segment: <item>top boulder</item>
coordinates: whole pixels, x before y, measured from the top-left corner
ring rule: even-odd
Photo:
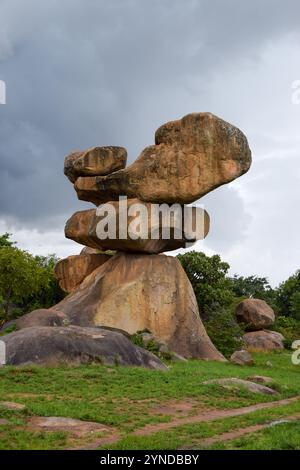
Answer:
[[[172,121],[161,126],[157,131],[155,137],[155,144],[144,149],[138,159],[132,164],[126,168],[109,174],[105,176],[79,177],[76,181],[75,186],[79,199],[93,202],[97,205],[104,202],[118,199],[119,195],[125,195],[131,198],[138,198],[145,201],[154,202],[179,203],[183,204],[193,202],[219,186],[232,181],[248,171],[251,164],[251,152],[245,135],[237,128],[210,113],[192,113],[177,121]]]
[[[73,184],[79,176],[93,176],[106,175],[112,172],[125,168],[127,159],[127,152],[124,147],[108,146],[106,147],[94,147],[83,152],[77,151],[71,153],[65,158],[64,171],[65,174],[69,179]]]

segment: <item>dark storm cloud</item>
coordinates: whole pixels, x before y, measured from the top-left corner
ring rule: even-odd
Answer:
[[[259,150],[259,142],[270,142],[260,131],[264,112],[259,107],[262,102],[259,83],[253,83],[257,73],[261,80],[266,76],[264,51],[285,38],[297,33],[300,14],[299,1],[259,0],[248,2],[237,0],[114,0],[110,1],[82,0],[1,0],[0,5],[0,78],[7,83],[7,104],[0,107],[0,218],[14,220],[16,225],[38,229],[55,228],[55,216],[59,224],[75,210],[86,206],[78,202],[71,186],[62,174],[63,156],[73,149],[109,144],[126,146],[131,162],[145,146],[152,143],[155,129],[165,121],[178,118],[191,111],[211,111],[241,127],[249,136],[254,148]],[[243,239],[251,220],[244,205],[245,201],[236,187],[223,188],[205,198],[215,229],[208,240],[214,249],[221,249]],[[270,111],[265,120],[268,124],[277,105],[269,99]]]

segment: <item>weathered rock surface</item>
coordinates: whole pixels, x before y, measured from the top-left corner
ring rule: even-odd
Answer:
[[[95,209],[76,212],[67,222],[65,229],[65,236],[70,239],[93,248],[98,248],[104,250],[114,250],[153,253],[158,253],[186,247],[187,243],[193,243],[198,239],[205,238],[209,230],[209,216],[205,210],[199,207],[186,207],[184,213],[178,205],[179,210],[174,213],[174,217],[159,218],[159,213],[156,218],[154,205],[135,199],[129,199],[126,206],[118,201],[110,201],[109,208],[105,205]],[[99,228],[103,226],[102,232],[106,237],[107,227],[115,227],[106,239],[99,239]],[[170,229],[169,237],[162,230],[162,219],[164,223],[164,229]],[[139,214],[141,209],[144,214]],[[199,220],[198,227],[195,226]]]
[[[96,254],[89,254],[73,255],[61,260],[56,264],[54,272],[56,278],[59,282],[60,287],[66,292],[69,293],[73,292],[90,273],[95,269],[110,259],[110,255],[102,254],[98,253]]]
[[[247,377],[247,380],[258,383],[265,385],[269,385],[274,383],[274,379],[270,378],[272,377],[258,375],[255,375]]]
[[[123,334],[99,328],[85,328],[77,326],[70,326],[66,327],[35,327],[27,328],[6,335],[1,338],[6,346],[6,365],[13,365],[28,364],[32,363],[44,365],[64,362],[73,363],[85,363],[98,362],[109,365],[125,365],[142,366],[157,369],[167,369],[165,365],[155,356],[151,353],[135,345]]]
[[[99,249],[93,248],[86,246],[81,250],[80,255],[87,254],[97,254],[99,253]]]
[[[76,180],[75,187],[79,199],[93,202],[97,205],[103,202],[118,199],[119,195],[126,195],[131,198],[138,198],[149,202],[190,203],[198,199],[219,186],[232,181],[249,170],[251,162],[251,154],[246,137],[240,130],[210,113],[196,113],[187,115],[180,120],[169,122],[158,129],[155,138],[155,145],[145,148],[137,160],[126,168],[105,176],[85,177],[80,177]]]
[[[245,344],[246,349],[250,351],[270,351],[278,349],[279,350],[284,349],[284,345],[283,342],[284,338],[282,334],[278,332],[266,330],[259,331],[249,332],[243,335],[243,339]]]
[[[79,151],[73,152],[65,158],[64,173],[73,184],[79,176],[88,176],[107,175],[115,171],[125,168],[127,159],[127,152],[124,147],[108,146],[106,147],[94,147],[83,152]]]
[[[241,365],[245,365],[249,366],[254,364],[251,354],[247,351],[245,350],[241,350],[239,351],[235,351],[231,356],[230,361],[235,364]]]
[[[192,287],[180,263],[176,258],[163,255],[147,255],[118,253],[87,277],[76,291],[68,296],[53,308],[63,312],[70,318],[71,323],[86,326],[108,326],[121,329],[133,334],[139,331],[149,330],[156,339],[167,344],[169,349],[184,357],[217,360],[225,360],[223,356],[218,352],[210,340],[200,319],[197,303]]]
[[[84,421],[77,419],[62,417],[44,417],[34,416],[29,418],[27,422],[28,427],[32,432],[32,430],[42,432],[67,432],[77,437],[82,437],[90,434],[97,433],[104,433],[111,432],[111,428],[107,426],[100,423]]]
[[[16,329],[20,330],[24,328],[27,328],[39,326],[50,326],[48,327],[62,326],[69,323],[68,317],[63,313],[59,311],[50,309],[38,309],[31,312],[20,317],[16,322]]]
[[[251,331],[259,330],[270,327],[274,324],[275,319],[275,315],[273,310],[264,300],[258,299],[245,299],[237,305],[235,313],[238,322],[246,324],[246,330]]]
[[[226,388],[243,388],[250,392],[255,393],[260,393],[264,394],[271,395],[277,394],[277,392],[271,388],[254,382],[237,378],[224,378],[220,379],[216,379],[204,382],[204,384],[217,384],[225,387]]]

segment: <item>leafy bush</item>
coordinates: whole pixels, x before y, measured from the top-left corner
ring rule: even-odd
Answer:
[[[289,317],[282,316],[278,316],[276,319],[274,326],[271,328],[275,331],[277,331],[283,335],[285,339],[285,348],[286,346],[289,350],[291,345],[294,340],[300,339],[300,321],[296,319]]]
[[[243,341],[242,337],[244,332],[237,322],[233,313],[232,309],[224,309],[224,308],[214,312],[211,312],[209,321],[204,322],[205,327],[208,334],[213,343],[216,347],[225,357],[229,358],[233,352],[242,348],[243,346]]]

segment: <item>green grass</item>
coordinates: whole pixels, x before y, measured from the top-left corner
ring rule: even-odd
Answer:
[[[96,365],[73,367],[64,366],[52,368],[48,367],[6,367],[0,369],[0,401],[15,401],[26,405],[26,410],[19,412],[0,409],[0,418],[7,418],[10,424],[0,427],[0,448],[11,449],[60,449],[69,446],[68,436],[64,433],[44,433],[30,432],[25,429],[26,419],[30,416],[60,416],[98,422],[112,426],[120,432],[120,441],[110,448],[131,449],[174,449],[192,444],[197,445],[201,438],[211,436],[241,426],[267,421],[269,417],[287,415],[300,410],[298,402],[284,407],[280,410],[261,410],[250,415],[236,418],[228,418],[214,422],[183,426],[149,436],[133,437],[129,433],[150,423],[167,422],[174,418],[170,415],[155,413],[155,408],[176,401],[191,401],[194,406],[190,414],[195,414],[200,406],[202,410],[210,408],[237,408],[261,402],[266,402],[298,395],[300,384],[300,367],[292,365],[290,352],[263,355],[255,354],[255,366],[243,367],[227,363],[196,361],[172,363],[168,372],[147,370],[140,368],[108,367]],[[204,381],[220,377],[244,377],[257,374],[272,377],[280,393],[277,397],[250,393],[243,390],[230,390],[214,385],[203,385]],[[272,367],[266,364],[272,362]]]
[[[228,442],[216,444],[210,447],[211,450],[286,450],[300,450],[300,421],[294,421],[296,422],[283,423],[267,428],[262,431],[250,434],[242,438],[236,439]]]

